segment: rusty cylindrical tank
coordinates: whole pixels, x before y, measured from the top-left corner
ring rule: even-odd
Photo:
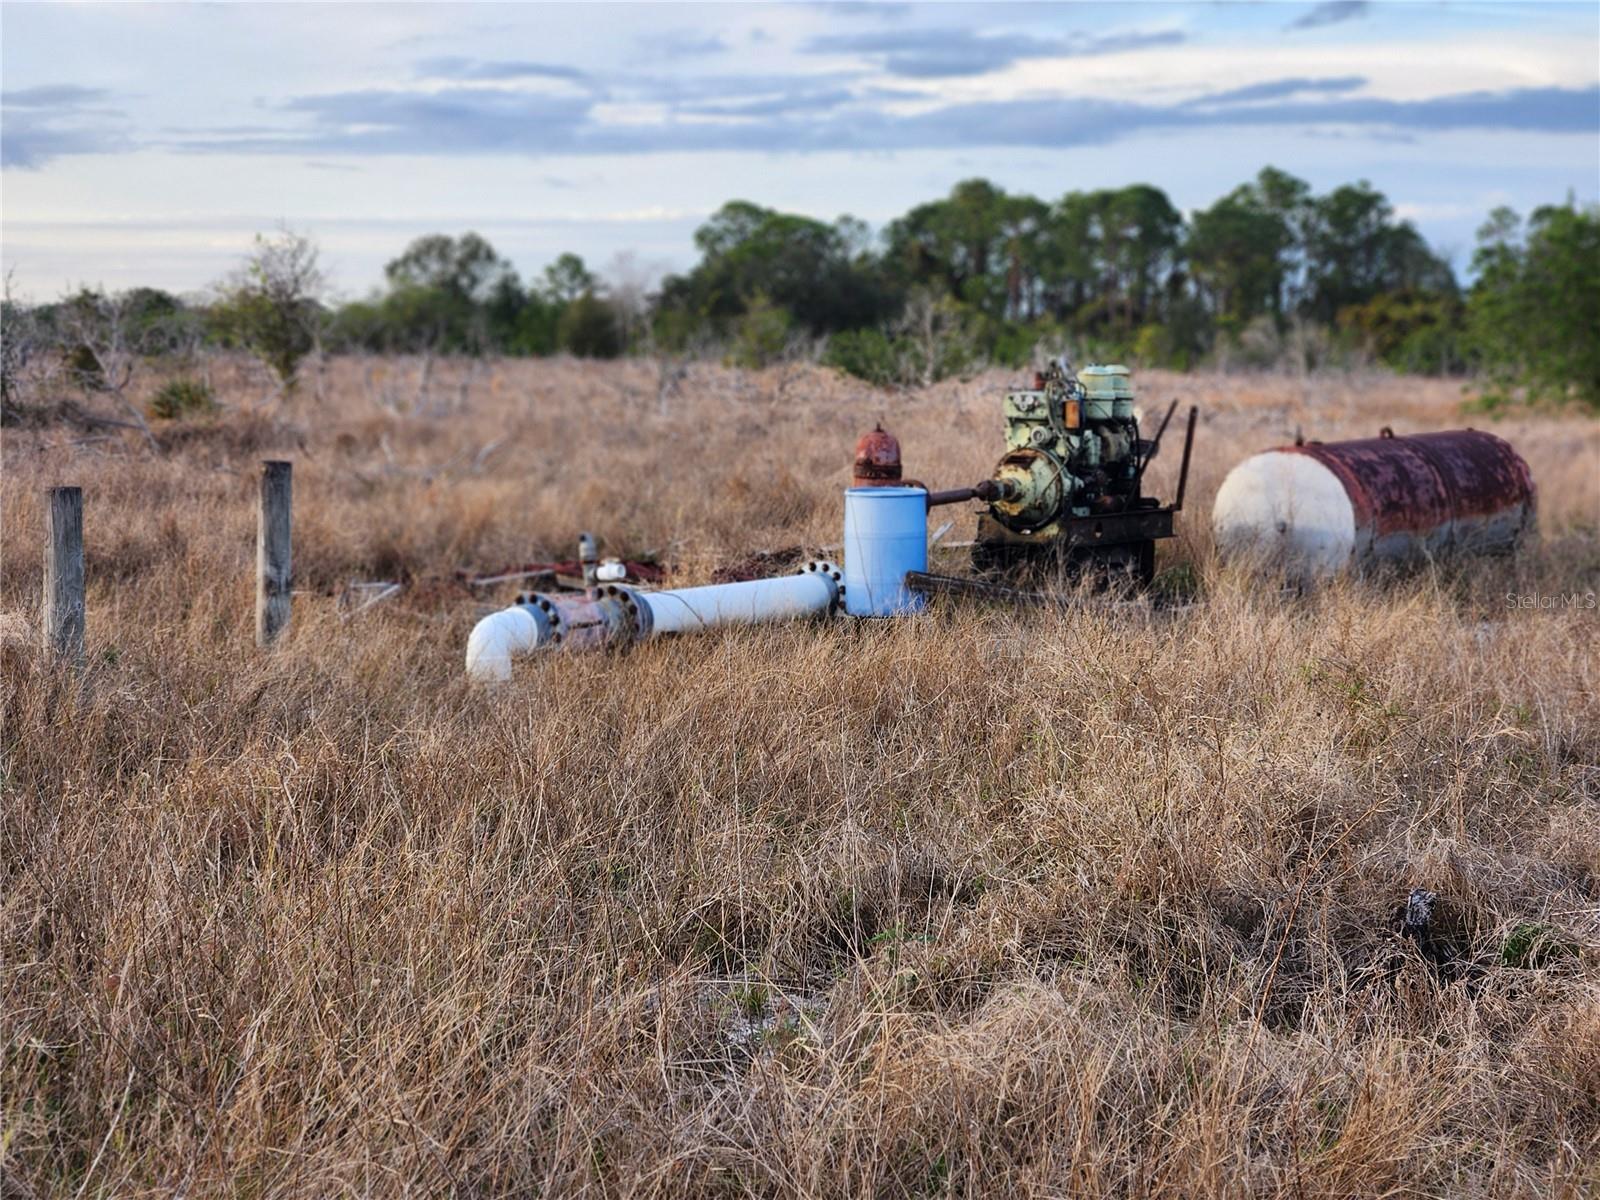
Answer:
[[[902,466],[900,446],[896,438],[882,429],[881,422],[875,429],[862,436],[857,443],[854,463],[853,487],[898,486],[902,480]]]
[[[1397,437],[1386,428],[1379,438],[1286,446],[1247,458],[1230,472],[1216,495],[1212,522],[1219,549],[1225,556],[1248,556],[1285,567],[1291,575],[1313,576],[1390,561],[1416,560],[1451,553],[1509,552],[1535,524],[1535,486],[1526,463],[1507,442],[1489,433],[1467,429]]]

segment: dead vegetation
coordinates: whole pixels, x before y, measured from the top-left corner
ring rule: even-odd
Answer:
[[[583,527],[615,554],[656,556],[692,582],[763,552],[835,543],[854,438],[879,418],[902,439],[909,473],[943,487],[979,478],[998,453],[997,376],[891,395],[812,369],[793,379],[685,365],[665,396],[656,364],[428,364],[442,407],[383,403],[384,378],[416,381],[417,364],[330,363],[322,402],[152,426],[159,454],[132,432],[86,441],[54,425],[7,434],[4,479],[3,1076],[5,1190],[45,1195],[1580,1196],[1600,1186],[1600,617],[1580,596],[1600,590],[1600,432],[1592,422],[1535,416],[1496,425],[1530,459],[1540,490],[1543,545],[1520,557],[1285,597],[1215,564],[1203,521],[1224,470],[1246,452],[1289,440],[1465,424],[1452,384],[1381,378],[1142,377],[1149,404],[1173,395],[1204,406],[1185,535],[1161,560],[1167,586],[1198,589],[1198,603],[1017,614],[961,606],[894,624],[775,627],[532,664],[494,695],[466,687],[460,657],[476,609],[414,589],[350,618],[339,598],[352,580],[446,580],[457,568],[565,557]],[[43,486],[84,485],[91,667],[74,683],[35,652]],[[271,656],[254,651],[250,610],[256,460],[296,459],[295,629]],[[1508,607],[1507,597],[1576,594],[1579,607]],[[1415,888],[1437,894],[1425,925],[1403,919]]]

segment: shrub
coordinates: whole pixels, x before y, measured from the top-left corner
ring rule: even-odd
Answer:
[[[1404,373],[1445,374],[1461,368],[1463,362],[1459,341],[1462,311],[1460,301],[1451,293],[1404,289],[1380,294],[1362,305],[1347,306],[1337,315],[1340,329],[1387,365]]]
[[[255,248],[241,270],[223,287],[214,314],[224,338],[249,350],[271,370],[285,396],[295,389],[299,364],[317,345],[323,314],[319,298],[325,287],[315,244],[308,238],[285,229],[271,237],[257,236]]]
[[[170,381],[159,389],[149,404],[150,415],[165,420],[174,420],[186,416],[206,414],[214,411],[216,407],[213,390],[205,381],[188,377],[181,377]]]
[[[736,324],[734,342],[728,357],[730,365],[759,368],[780,360],[790,346],[792,318],[787,309],[774,304],[764,295],[758,294],[750,303]]]
[[[1013,368],[1025,367],[1032,361],[1035,350],[1042,342],[1048,344],[1053,343],[1052,331],[1041,324],[1027,324],[1005,323],[993,332],[988,356],[991,362],[997,365]]]
[[[900,381],[901,373],[899,349],[887,336],[874,328],[835,333],[829,340],[822,360],[824,364],[878,386],[886,386]]]
[[[616,357],[621,352],[621,339],[619,327],[611,307],[592,292],[586,292],[566,305],[557,324],[557,338],[561,348],[577,357],[607,359]]]

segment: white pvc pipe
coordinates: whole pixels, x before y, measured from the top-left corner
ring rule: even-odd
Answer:
[[[839,590],[833,575],[825,570],[813,570],[797,575],[719,585],[651,592],[629,592],[646,611],[638,625],[647,628],[650,636],[710,628],[715,626],[775,621],[825,613],[838,602]],[[513,658],[560,641],[559,598],[535,597],[536,605],[517,604],[482,618],[470,633],[466,655],[466,672],[475,680],[490,682],[510,680]],[[538,607],[553,599],[555,607],[549,617]],[[603,595],[597,603],[620,603]]]
[[[545,629],[528,609],[519,604],[486,616],[476,624],[469,637],[466,653],[466,671],[472,679],[489,682],[510,680],[512,671],[511,662],[513,656],[528,653],[539,646]]]
[[[652,635],[689,631],[721,625],[775,621],[826,612],[837,600],[837,590],[833,580],[827,574],[813,573],[718,585],[639,593],[639,600],[649,608]]]

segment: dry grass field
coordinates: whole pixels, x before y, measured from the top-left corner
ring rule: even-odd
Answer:
[[[3,489],[3,813],[0,817],[4,1194],[22,1196],[1581,1196],[1600,1190],[1600,611],[1514,604],[1600,590],[1600,423],[1533,414],[1494,425],[1528,458],[1540,489],[1542,541],[1519,556],[1288,595],[1217,565],[1206,529],[1212,493],[1240,456],[1284,441],[1476,424],[1456,383],[1374,377],[1140,376],[1147,411],[1174,396],[1203,406],[1183,537],[1162,549],[1163,584],[1193,604],[1083,602],[1049,614],[953,604],[902,622],[777,626],[526,663],[503,689],[469,688],[461,660],[479,598],[454,573],[571,554],[582,528],[613,554],[654,556],[686,583],[759,550],[836,545],[854,439],[879,418],[903,441],[908,474],[945,487],[980,479],[1000,453],[999,373],[910,393],[883,393],[817,368],[691,368],[669,388],[653,363],[515,362],[437,367],[419,399],[415,363],[335,361],[289,406],[257,408],[247,375],[218,368],[224,415],[158,426],[159,455],[135,436],[54,425],[5,432]],[[84,486],[90,664],[74,680],[37,651],[44,487]],[[295,460],[295,626],[269,655],[252,645],[256,473],[267,456]],[[339,593],[357,580],[405,581],[404,592],[353,617]],[[1403,937],[1399,914],[1417,886],[1439,895],[1426,935]],[[1177,453],[1151,468],[1170,495]]]

